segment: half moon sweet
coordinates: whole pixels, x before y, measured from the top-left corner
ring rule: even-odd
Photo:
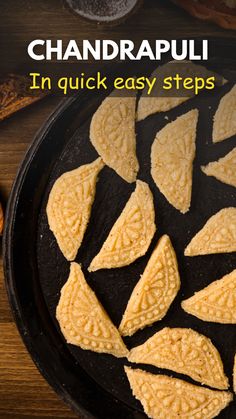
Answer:
[[[145,182],[138,180],[136,184],[136,189],[131,195],[121,214],[113,226],[100,251],[92,261],[88,269],[90,271],[94,271],[105,268],[116,268],[128,265],[145,254],[150,244],[156,230],[155,221],[155,214],[154,210],[153,197],[149,187]]]
[[[135,182],[139,168],[139,164],[136,155],[135,113],[136,97],[113,97],[111,95],[104,100],[95,113],[92,119],[90,127],[90,139],[93,145],[106,164],[114,170],[125,180],[130,183]]]
[[[178,106],[191,98],[189,97],[149,97],[141,96],[138,104],[137,115],[137,121],[139,121],[143,120],[150,115],[157,113],[162,112],[168,111]],[[155,77],[153,73],[151,77]]]
[[[151,151],[151,173],[155,183],[170,204],[184,214],[188,211],[191,203],[192,185],[193,162],[195,155],[196,130],[198,118],[198,110],[194,109],[179,117],[174,121],[168,124],[160,131],[156,135]]]
[[[212,390],[191,384],[179,379],[169,377],[165,375],[156,375],[142,371],[142,370],[125,367],[125,371],[127,375],[134,397],[140,401],[148,417],[152,419],[166,418],[177,419],[183,418],[190,419],[194,418],[205,419],[210,419],[216,417],[233,399],[231,392]]]
[[[176,256],[169,237],[166,235],[162,236],[152,254],[141,278],[134,289],[129,300],[119,328],[121,335],[126,336],[131,336],[139,329],[143,329],[144,327],[162,319],[166,314],[171,304],[175,298],[180,288],[180,280]]]
[[[56,317],[59,323],[63,335],[68,343],[81,347],[82,349],[89,350],[101,353],[108,353],[118,357],[127,357],[128,351],[123,342],[118,331],[111,321],[94,293],[87,283],[80,266],[75,262],[71,264],[69,277],[66,284],[62,287],[60,300],[56,310]]]
[[[214,143],[222,141],[236,134],[236,84],[235,86],[221,99],[217,110],[214,116],[213,131],[213,141]]]
[[[188,313],[193,315],[204,321],[228,324],[236,324],[236,269],[219,280],[215,281],[203,289],[197,292],[191,297],[181,302],[182,308]]]
[[[214,162],[210,162],[207,166],[202,166],[201,168],[204,173],[208,176],[212,176],[224,183],[236,187],[236,146],[234,149],[225,156]]]
[[[143,120],[150,115],[156,113],[169,111],[169,110],[178,106],[195,95],[194,90],[187,90],[183,88],[176,90],[173,83],[171,91],[175,96],[168,96],[170,90],[163,90],[164,79],[176,76],[177,72],[183,79],[191,77],[193,78],[198,76],[202,78],[207,78],[211,76],[215,76],[215,85],[220,86],[226,83],[226,80],[218,74],[208,70],[204,67],[187,60],[182,61],[171,61],[159,67],[151,74],[150,79],[156,79],[156,83],[150,95],[148,95],[147,88],[143,91],[138,103],[137,114],[137,120],[139,121]]]
[[[59,247],[65,258],[70,261],[74,260],[81,244],[85,233],[90,216],[93,202],[95,197],[97,177],[100,171],[105,166],[100,157],[92,163],[81,166],[74,170],[65,173],[58,178],[54,184],[50,193],[47,205],[47,214],[49,226],[56,238]]]
[[[214,215],[208,220],[204,226],[192,239],[186,248],[184,252],[184,256],[193,256],[210,254],[236,252],[236,207],[229,207],[221,210]]]
[[[128,359],[131,362],[154,365],[159,368],[169,369],[178,373],[189,375],[194,380],[217,389],[227,389],[229,385],[228,380],[224,373],[222,361],[219,353],[211,341],[206,336],[202,335],[191,329],[181,328],[165,328],[155,334],[143,344],[132,349],[129,354]]]

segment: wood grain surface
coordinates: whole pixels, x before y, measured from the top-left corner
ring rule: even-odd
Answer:
[[[223,30],[214,25],[196,20],[174,6],[169,1],[145,0],[143,8],[132,18],[118,27],[103,28],[88,22],[71,13],[60,0],[8,0],[1,3],[1,18],[0,41],[2,69],[12,68],[16,63],[20,66],[28,41],[37,38],[66,39],[117,39],[124,38],[133,39],[178,38],[198,36],[211,36],[236,37],[235,32]],[[77,417],[57,396],[41,376],[27,352],[23,344],[13,321],[6,294],[1,260],[0,281],[0,418],[6,419],[41,418],[72,418]],[[4,206],[6,204],[15,175],[26,150],[37,131],[60,101],[59,97],[48,97],[24,110],[19,112],[0,124],[0,193]]]

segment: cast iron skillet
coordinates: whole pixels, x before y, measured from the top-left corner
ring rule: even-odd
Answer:
[[[67,280],[70,265],[63,257],[48,226],[45,211],[48,195],[55,180],[61,173],[93,160],[98,156],[90,143],[88,134],[91,117],[104,97],[83,93],[75,97],[64,100],[38,133],[21,166],[12,190],[7,212],[4,240],[4,265],[7,289],[13,313],[21,335],[33,359],[43,375],[57,392],[81,417],[104,419],[140,419],[146,417],[139,402],[133,398],[122,367],[128,363],[108,355],[101,355],[66,344],[55,319],[55,311],[61,287]],[[178,257],[182,286],[166,317],[162,320],[124,340],[129,348],[140,344],[157,331],[166,326],[190,327],[208,336],[220,351],[231,386],[233,359],[236,346],[235,326],[203,322],[181,310],[180,301],[236,267],[235,253],[188,258],[183,257],[183,248],[209,217],[225,206],[236,206],[235,189],[203,174],[199,166],[228,153],[235,145],[235,137],[214,146],[211,141],[212,118],[220,98],[232,87],[235,65],[231,58],[234,42],[227,41],[228,50],[221,41],[213,40],[217,51],[213,65],[221,60],[222,72],[231,82],[215,92],[214,97],[199,96],[168,112],[168,119],[172,120],[188,110],[197,107],[200,111],[197,141],[197,153],[194,165],[192,210],[184,216],[171,207],[155,186],[150,175],[150,149],[156,132],[166,124],[165,114],[154,115],[137,124],[137,151],[141,169],[138,177],[148,182],[153,193],[156,211],[157,232],[147,254],[128,267],[88,273],[87,268],[92,258],[97,252],[134,188],[134,185],[129,185],[107,167],[100,174],[95,200],[89,225],[76,259],[82,265],[86,278],[116,325],[118,325],[131,292],[139,277],[159,237],[165,233],[170,235]],[[220,414],[220,418],[236,418],[236,406],[232,404]],[[144,369],[156,373],[163,371],[156,368],[142,365]],[[193,381],[165,370],[163,373]]]

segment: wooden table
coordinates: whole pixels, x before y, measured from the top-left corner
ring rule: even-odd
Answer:
[[[105,38],[110,39],[139,39],[144,38],[153,39],[201,36],[209,36],[236,37],[235,32],[223,30],[212,24],[201,22],[190,17],[168,1],[146,0],[143,8],[130,20],[117,27],[100,28],[70,13],[59,0],[8,0],[1,3],[1,59],[6,65],[17,60],[21,61],[21,57],[25,54],[27,42],[35,38],[87,39]],[[77,417],[63,403],[40,375],[27,352],[23,344],[13,321],[5,290],[3,274],[1,265],[0,278],[0,418],[6,419],[29,418],[72,418]],[[18,167],[28,146],[31,142],[36,132],[59,102],[61,98],[55,97],[49,97],[13,116],[0,124],[0,192],[4,203],[6,203]]]

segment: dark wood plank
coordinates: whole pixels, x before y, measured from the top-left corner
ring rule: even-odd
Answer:
[[[44,418],[48,417],[56,419],[63,418],[74,418],[77,416],[70,411],[64,403],[60,401],[52,389],[47,384],[38,371],[27,353],[14,324],[10,322],[0,323],[0,402],[0,417],[5,419],[30,418]]]

